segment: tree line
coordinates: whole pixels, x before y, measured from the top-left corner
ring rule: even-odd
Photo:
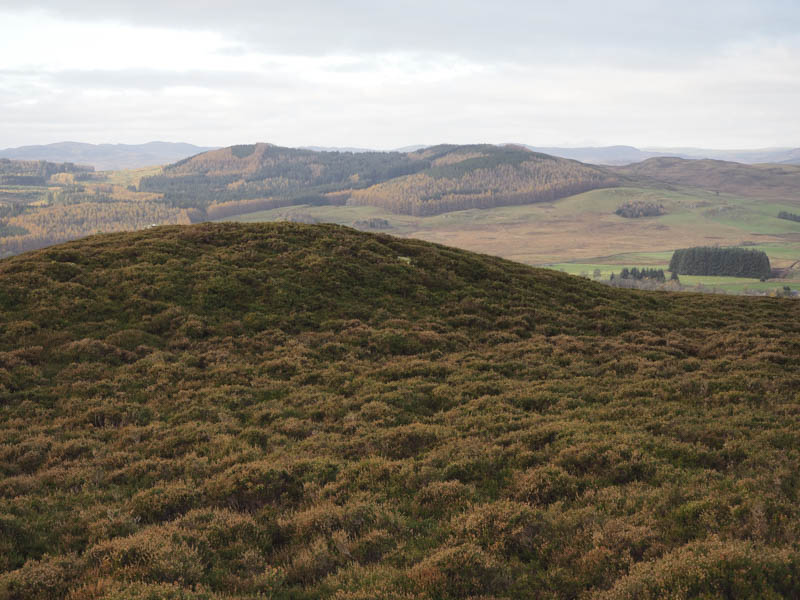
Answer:
[[[778,218],[798,222],[800,222],[800,214],[790,213],[786,211],[782,211],[778,213]]]
[[[663,269],[647,268],[642,268],[640,269],[636,267],[629,269],[626,267],[621,270],[618,276],[612,273],[609,280],[613,281],[618,278],[621,279],[630,279],[639,281],[644,280],[651,280],[664,283],[667,280]],[[672,277],[673,280],[677,279],[677,275],[674,271]]]
[[[771,270],[769,259],[763,251],[733,247],[729,248],[711,247],[694,247],[674,251],[669,267],[670,271],[683,275],[727,276],[755,278],[765,278],[770,276]]]
[[[630,201],[620,206],[615,210],[615,214],[627,218],[637,218],[653,216],[659,216],[665,213],[663,205],[654,202]]]
[[[152,202],[108,202],[50,206],[8,218],[2,224],[1,233],[7,233],[7,237],[0,237],[0,256],[6,256],[40,248],[97,233],[138,230],[157,224],[188,224],[192,221],[187,211],[168,207]]]

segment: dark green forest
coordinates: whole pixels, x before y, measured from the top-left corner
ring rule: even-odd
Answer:
[[[612,282],[615,278],[622,279],[630,279],[639,281],[644,280],[650,280],[663,283],[667,280],[663,269],[647,268],[643,267],[643,268],[634,267],[629,270],[627,267],[622,269],[620,273],[616,275],[612,272],[611,277]]]
[[[769,259],[764,251],[734,247],[727,248],[715,247],[695,247],[691,248],[675,250],[670,261],[669,270],[680,275],[704,275],[758,278],[771,277],[771,268]]]
[[[616,289],[575,277],[445,247],[339,227],[283,224],[202,224],[96,236],[0,261],[0,599],[275,599],[627,598],[785,598],[800,596],[800,303],[793,300],[661,293]]]
[[[366,187],[378,182],[415,172],[426,167],[427,163],[398,152],[369,152],[361,153],[339,152],[323,152],[279,147],[267,144],[235,146],[191,157],[165,167],[163,174],[142,178],[139,187],[141,191],[163,194],[165,203],[173,207],[205,210],[211,205],[259,199],[270,203],[269,208],[299,204],[328,204],[333,202],[326,194],[356,187]],[[213,214],[212,218],[223,218]]]

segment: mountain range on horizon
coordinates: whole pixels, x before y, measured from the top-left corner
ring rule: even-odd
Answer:
[[[651,158],[669,157],[693,160],[711,159],[748,164],[774,163],[779,164],[800,164],[800,148],[783,147],[752,149],[716,149],[689,147],[653,147],[639,148],[628,145],[593,146],[577,147],[537,146],[517,143],[502,144],[520,146],[536,152],[592,164],[612,166],[622,166],[644,161]],[[373,149],[358,147],[340,147],[304,146],[299,149],[326,152],[349,152],[360,153],[377,151]],[[408,153],[432,147],[434,145],[411,145],[391,150],[395,152]]]
[[[205,152],[220,148],[199,146],[187,143],[154,141],[143,144],[94,144],[66,141],[43,145],[32,145],[0,149],[0,158],[20,160],[44,160],[54,162],[71,162],[77,164],[93,166],[96,170],[111,170],[130,169],[169,164]],[[533,151],[592,164],[619,166],[640,162],[650,158],[671,157],[690,159],[710,159],[752,164],[768,163],[785,164],[800,164],[800,148],[775,148],[728,150],[681,147],[670,148],[658,147],[639,148],[627,145],[588,147],[564,147],[534,146],[526,144],[512,144],[524,147]],[[322,152],[349,152],[356,153],[375,152],[375,149],[351,147],[303,146],[298,149]],[[411,145],[391,150],[393,152],[410,153],[432,146],[426,145]]]
[[[727,150],[687,147],[668,148],[660,147],[637,148],[632,146],[622,145],[594,147],[578,147],[572,148],[554,147],[523,146],[534,151],[595,164],[620,166],[644,161],[650,158],[669,157],[694,160],[703,159],[719,160],[749,164],[773,163],[780,164],[800,164],[800,148],[727,149]]]
[[[171,163],[193,155],[215,149],[217,147],[204,147],[186,143],[155,141],[142,144],[94,144],[66,141],[44,145],[32,145],[0,150],[0,158],[19,160],[44,160],[52,162],[69,162],[93,167],[98,170],[115,170],[139,168]]]

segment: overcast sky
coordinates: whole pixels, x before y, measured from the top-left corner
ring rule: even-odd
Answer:
[[[27,1],[0,0],[0,147],[65,141],[140,143],[153,140],[186,141],[204,146],[264,141],[284,145],[358,146],[386,149],[415,144],[482,142],[518,142],[536,145],[581,145],[696,146],[726,148],[800,146],[800,2],[796,0],[547,0],[281,0],[163,0]]]

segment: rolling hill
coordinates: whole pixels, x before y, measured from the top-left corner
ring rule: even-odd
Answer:
[[[408,153],[390,152],[321,152],[277,147],[266,143],[247,146],[236,146],[202,154],[165,167],[163,173],[141,179],[140,190],[164,194],[164,201],[180,208],[192,208],[200,210],[199,219],[212,219],[259,210],[302,204],[347,204],[380,206],[400,214],[429,215],[462,209],[539,202],[618,183],[624,179],[601,168],[532,152],[520,147],[500,147],[489,145],[459,146],[436,146]]]
[[[795,201],[800,197],[800,166],[767,164],[755,165],[746,165],[739,163],[714,160],[689,160],[677,158],[652,158],[639,163],[623,167],[617,167],[612,170],[629,177],[689,187],[753,197]]]
[[[54,162],[69,162],[90,165],[99,170],[109,170],[132,169],[174,162],[189,156],[213,149],[208,147],[200,147],[185,143],[153,142],[135,145],[123,144],[92,144],[73,142],[60,142],[55,144],[25,146],[0,150],[0,158],[23,160],[42,160]]]
[[[705,159],[752,164],[770,163],[791,164],[800,164],[800,148],[778,148],[731,150],[708,149],[688,147],[670,148],[648,148],[642,149],[630,146],[576,147],[539,147],[526,145],[526,147],[534,151],[594,164],[605,165],[627,165],[658,157],[670,157],[686,159]]]
[[[614,289],[566,275],[415,240],[406,240],[339,227],[284,224],[205,224],[96,236],[0,261],[0,599],[191,599],[300,598],[371,599],[796,597],[800,592],[800,474],[798,391],[800,387],[800,303],[791,300],[653,293]]]

